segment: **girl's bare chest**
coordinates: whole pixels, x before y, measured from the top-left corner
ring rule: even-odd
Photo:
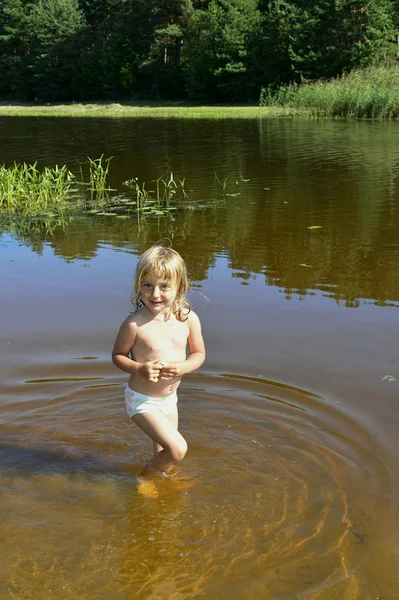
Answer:
[[[136,344],[141,344],[149,348],[164,347],[186,348],[189,331],[187,324],[179,322],[168,322],[154,321],[141,328],[136,340]]]

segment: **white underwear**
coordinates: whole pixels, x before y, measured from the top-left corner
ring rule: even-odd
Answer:
[[[161,398],[156,398],[134,391],[128,385],[125,390],[125,404],[127,413],[129,417],[133,417],[135,415],[155,410],[159,410],[166,415],[173,411],[177,404],[178,399],[175,391],[171,395]]]

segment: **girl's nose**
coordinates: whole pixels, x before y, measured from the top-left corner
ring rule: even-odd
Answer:
[[[153,289],[153,297],[158,297],[160,294],[160,287],[156,286]]]

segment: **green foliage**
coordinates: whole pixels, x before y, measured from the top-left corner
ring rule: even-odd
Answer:
[[[271,84],[263,88],[262,88],[260,96],[260,106],[293,106],[296,104],[298,93],[298,86],[295,84],[289,84],[284,86],[276,87]]]
[[[28,51],[27,28],[27,2],[23,0],[0,0],[0,96],[9,96],[24,99],[27,95],[26,91],[27,83],[27,57]]]
[[[392,15],[392,3],[385,0],[309,0],[306,4],[300,1],[293,3],[297,5],[297,18],[292,41],[289,50],[293,68],[297,79],[306,80],[320,78],[328,78],[360,66],[365,66],[385,58],[388,45],[394,34]]]
[[[286,106],[305,109],[316,115],[365,118],[386,118],[399,117],[399,65],[380,67],[369,67],[363,70],[354,70],[350,74],[331,81],[300,85],[289,85],[275,89],[271,87],[262,89],[260,105]]]
[[[137,84],[139,69],[148,57],[152,40],[152,16],[153,9],[152,2],[147,0],[85,0],[82,4],[85,12],[86,26],[81,33],[79,42],[81,47],[80,56],[74,76],[75,95],[77,99],[122,98],[137,90]]]
[[[190,0],[152,0],[151,18],[149,24],[149,32],[151,36],[151,42],[147,58],[143,60],[139,74],[141,88],[146,94],[158,99],[182,97],[184,93],[181,70],[181,63],[183,43],[183,32],[186,26],[187,16],[191,6]]]
[[[36,4],[29,5],[27,24],[27,34],[30,51],[29,68],[31,73],[33,93],[38,100],[56,100],[73,98],[71,83],[73,79],[74,65],[78,57],[77,36],[83,25],[83,15],[78,6],[78,0],[41,0]]]
[[[184,42],[183,68],[186,82],[188,97],[196,99],[208,98],[215,101],[235,101],[248,98],[251,94],[251,86],[247,87],[247,72],[249,60],[248,47],[260,21],[260,14],[257,8],[258,0],[211,0],[206,9],[192,10],[189,17],[185,31]]]
[[[175,180],[173,173],[166,177],[161,177],[151,183],[154,184],[154,190],[146,190],[146,182],[139,183],[138,178],[133,178],[124,182],[124,184],[133,194],[135,198],[137,211],[150,213],[156,215],[166,214],[168,211],[175,210],[177,206],[180,206],[188,200],[188,196],[185,190],[185,180]]]
[[[261,87],[326,79],[385,60],[395,53],[395,27],[399,22],[397,1],[391,0],[0,0],[0,97],[42,102],[49,101],[119,99],[135,96],[160,99],[189,99],[216,102],[242,102],[258,98]]]
[[[14,163],[13,167],[7,168],[4,165],[0,166],[0,213],[16,213],[22,215],[42,215],[51,212],[55,214],[62,213],[68,204],[70,189],[74,179],[73,175],[66,166],[51,168],[46,167],[43,171],[39,171],[35,164],[31,165]]]
[[[23,0],[3,0],[0,6],[0,13],[3,17],[0,38],[0,77],[4,95],[11,95],[17,98],[32,100],[48,100],[69,99],[72,95],[72,76],[78,58],[77,43],[77,36],[83,24],[83,15],[78,6],[78,0],[39,0],[35,3],[30,3]]]
[[[390,51],[394,37],[393,3],[389,0],[301,0],[272,0],[263,7],[263,18],[261,35],[258,41],[256,62],[263,65],[263,85],[279,85],[293,81],[300,82],[337,76],[354,68],[365,66],[385,59]]]
[[[271,0],[262,4],[261,20],[253,46],[253,56],[256,72],[256,78],[259,86],[268,84],[279,85],[283,82],[290,82],[294,77],[294,72],[291,55],[291,45],[293,41],[299,15],[299,9],[293,4],[285,0]]]

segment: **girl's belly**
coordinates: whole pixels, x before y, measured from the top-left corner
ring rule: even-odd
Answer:
[[[128,385],[134,391],[156,398],[160,398],[168,396],[177,390],[176,389],[180,386],[181,378],[163,380],[161,379],[157,382],[151,382],[139,377],[135,377],[131,374]]]

